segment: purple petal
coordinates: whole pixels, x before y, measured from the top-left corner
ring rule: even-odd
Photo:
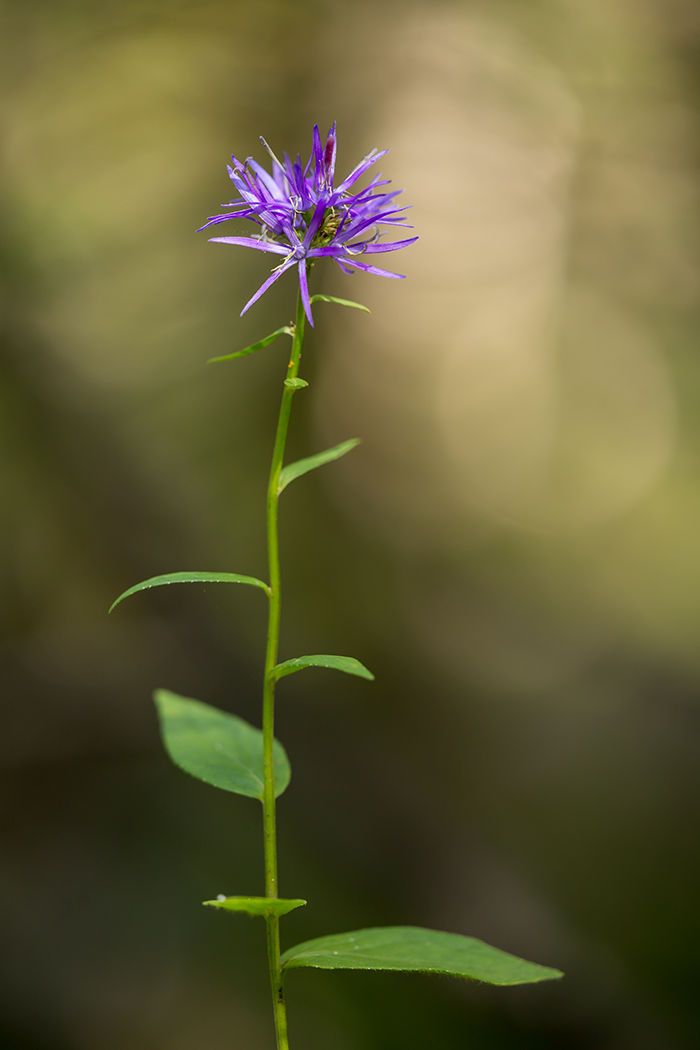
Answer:
[[[325,257],[338,257],[347,258],[347,253],[343,245],[331,244],[322,247],[312,248],[308,250],[307,255],[310,258]]]
[[[366,247],[363,254],[373,254],[397,250],[407,246],[420,239],[417,236],[400,241],[392,242],[379,242],[375,244],[371,244]]]
[[[346,202],[352,205],[362,201],[373,193],[373,191],[379,187],[391,184],[391,180],[382,179],[379,173],[368,185],[361,190],[347,198]],[[334,191],[336,195],[340,196],[340,188]],[[396,191],[400,193],[402,191]]]
[[[335,169],[337,147],[336,130],[336,121],[329,131],[323,157],[328,185],[332,187]]]
[[[305,312],[311,326],[314,327],[309,296],[307,275],[306,266],[306,260],[301,260],[298,265],[299,271],[299,279],[301,296]]]
[[[310,244],[320,227],[322,223],[326,208],[324,201],[319,201],[316,207],[313,215],[310,221],[303,240],[303,244],[305,248],[309,248]]]
[[[258,177],[263,183],[271,195],[276,199],[283,199],[283,192],[274,179],[258,162],[251,158],[248,163],[255,172]]]
[[[347,265],[354,267],[374,275],[398,279],[405,279],[405,275],[401,275],[366,264],[360,262],[356,260],[345,257],[342,261]]]
[[[380,152],[372,150],[356,167],[338,188],[336,192],[344,192],[348,188],[366,171],[382,157],[388,153],[388,149]]]
[[[294,191],[299,196],[303,196],[305,189],[305,180],[300,156],[298,154],[293,166],[294,178]]]
[[[320,171],[323,157],[323,147],[321,141],[320,133],[318,125],[315,123],[313,130],[313,136],[312,153],[314,160],[314,166],[317,173]]]
[[[284,174],[290,192],[294,189],[294,172],[292,163],[286,151],[283,153],[284,167]],[[286,194],[288,191],[285,191],[285,196]]]
[[[289,253],[289,249],[285,246],[248,237],[220,237],[208,239],[212,242],[216,242],[251,247],[262,251],[285,255]]]
[[[342,235],[340,229],[338,232],[337,240],[348,242],[361,234],[365,231],[370,229],[375,228],[379,225],[401,225],[413,228],[402,221],[389,218],[394,212],[387,213],[371,214],[367,216],[360,215],[353,217],[349,223],[343,228]]]
[[[251,299],[246,304],[242,310],[240,316],[243,316],[247,311],[264,293],[276,280],[294,264],[293,260],[290,261],[275,269],[270,276],[257,291]]]
[[[302,242],[296,230],[293,226],[288,217],[285,217],[281,224],[283,228],[284,234],[290,242],[291,249],[293,249],[302,245]]]
[[[224,221],[228,221],[234,218],[248,217],[247,212],[250,210],[247,208],[227,214],[223,214],[214,216],[210,216],[202,227],[198,228],[197,232],[200,232],[211,225],[220,223]]]

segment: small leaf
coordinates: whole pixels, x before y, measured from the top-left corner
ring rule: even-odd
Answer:
[[[333,303],[359,309],[366,312],[370,312],[369,308],[356,302],[330,296],[319,294],[312,296],[310,302],[314,303],[319,301]]]
[[[227,361],[239,358],[256,352],[264,348],[274,341],[279,335],[283,334],[294,335],[293,329],[285,325],[261,340],[237,352],[230,354],[209,359],[208,363],[215,363]]]
[[[124,598],[140,591],[154,587],[168,585],[175,583],[242,583],[262,588],[270,596],[270,588],[261,580],[248,576],[230,573],[192,572],[177,572],[158,576],[148,579],[127,589],[113,603],[109,610],[110,613]]]
[[[280,474],[278,485],[278,496],[290,482],[310,471],[325,464],[338,459],[354,448],[360,443],[360,439],[350,439],[334,447],[312,456],[295,462],[283,468]]]
[[[204,905],[231,911],[245,912],[252,916],[284,915],[293,910],[307,904],[307,900],[299,899],[288,899],[257,897],[226,897],[221,895],[218,899],[203,902]]]
[[[161,688],[154,695],[159,714],[164,745],[172,761],[186,772],[207,783],[228,791],[262,800],[264,791],[263,736],[262,731],[235,716],[196,700],[183,697]],[[279,742],[274,740],[274,757],[275,795],[280,796],[288,785],[291,777],[291,771],[285,750]]]
[[[328,655],[311,655],[291,659],[273,667],[271,673],[276,680],[287,675],[308,667],[319,667],[333,669],[374,681],[374,675],[356,659],[342,656]]]
[[[526,961],[490,946],[479,940],[455,934],[408,926],[356,930],[350,933],[323,937],[303,943],[285,952],[281,960],[283,968],[306,966],[329,969],[393,970],[430,972],[469,978],[496,985],[518,985],[563,977],[561,971]]]
[[[284,385],[289,388],[294,389],[301,389],[309,386],[308,382],[300,378],[297,377],[295,378],[284,379]]]

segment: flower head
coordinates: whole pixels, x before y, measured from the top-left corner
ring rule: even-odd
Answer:
[[[331,257],[346,274],[357,269],[384,277],[399,278],[403,276],[374,266],[361,257],[397,250],[416,241],[417,237],[396,241],[382,241],[380,227],[407,226],[403,213],[407,206],[396,207],[394,201],[402,191],[377,192],[390,183],[377,174],[364,189],[353,192],[356,181],[389,151],[372,150],[338,187],[334,186],[336,154],[336,127],[334,123],[323,146],[318,127],[314,125],[312,153],[304,168],[299,155],[293,163],[286,153],[280,162],[265,141],[261,139],[272,160],[272,174],[250,157],[242,165],[234,156],[227,170],[240,196],[225,207],[230,211],[209,218],[203,228],[236,218],[250,218],[261,227],[259,235],[209,238],[216,242],[246,246],[281,256],[281,262],[244,307],[240,314],[245,313],[284,272],[297,266],[301,296],[309,322],[313,325],[306,268],[316,258]]]

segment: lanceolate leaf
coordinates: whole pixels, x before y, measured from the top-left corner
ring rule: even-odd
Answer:
[[[473,979],[496,985],[514,985],[530,983],[562,977],[561,971],[525,961],[473,938],[411,926],[359,929],[349,933],[318,938],[301,944],[284,953],[281,962],[284,969],[303,966],[330,969],[396,970],[432,972]]]
[[[312,304],[318,301],[338,304],[359,309],[365,312],[370,312],[369,308],[356,302],[330,296],[319,294],[317,294],[312,297],[310,301]]]
[[[360,443],[360,439],[350,439],[325,451],[295,462],[283,468],[280,474],[278,486],[278,495],[292,481],[306,473],[325,464],[338,459],[354,448]]]
[[[263,733],[240,718],[199,701],[179,696],[167,690],[156,690],[154,697],[159,714],[164,745],[173,762],[192,776],[221,789],[262,800],[264,787],[263,756]],[[280,796],[289,784],[291,771],[284,747],[275,739],[274,755],[275,795]]]
[[[222,895],[216,899],[203,902],[204,905],[211,906],[230,911],[245,912],[252,916],[257,915],[265,917],[269,915],[283,915],[299,907],[306,905],[308,901],[301,899],[288,899],[257,897],[226,897]]]
[[[191,572],[177,572],[154,577],[132,586],[120,595],[114,602],[110,608],[109,613],[125,598],[140,591],[155,587],[179,583],[242,583],[258,587],[264,590],[269,596],[270,590],[267,584],[260,580],[249,576],[231,573]]]
[[[374,681],[375,676],[357,660],[349,657],[330,655],[311,655],[291,659],[275,666],[271,673],[277,679],[309,667],[319,667],[333,669]]]
[[[293,336],[293,330],[288,326],[284,326],[274,332],[261,340],[237,352],[209,359],[208,363],[215,363],[227,361],[242,357],[258,351],[264,348],[274,341],[279,335],[284,334]]]

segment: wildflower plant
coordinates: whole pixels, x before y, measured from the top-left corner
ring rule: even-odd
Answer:
[[[372,256],[404,249],[418,239],[413,236],[396,240],[382,239],[392,227],[406,227],[405,206],[396,206],[400,191],[386,191],[389,182],[377,174],[360,190],[357,183],[387,151],[372,150],[339,185],[335,186],[336,128],[334,123],[324,144],[315,125],[311,155],[305,166],[285,153],[281,161],[261,138],[273,164],[270,173],[250,156],[243,164],[234,157],[228,172],[238,194],[224,213],[209,217],[202,230],[240,217],[252,220],[260,229],[255,235],[211,237],[211,241],[250,248],[278,256],[278,264],[240,312],[244,313],[288,270],[297,270],[298,290],[295,320],[248,347],[211,362],[230,361],[261,350],[283,334],[291,338],[291,352],[285,375],[267,493],[268,581],[232,572],[176,572],[151,578],[126,590],[112,605],[147,588],[176,583],[234,583],[250,585],[264,592],[268,602],[268,628],[262,692],[262,729],[202,702],[160,688],[155,694],[164,745],[173,762],[189,774],[217,788],[258,799],[262,803],[265,877],[264,896],[219,896],[203,903],[219,909],[261,917],[265,921],[273,1008],[278,1050],[289,1050],[284,983],[289,970],[301,968],[421,971],[446,974],[498,985],[526,984],[562,977],[561,971],[523,960],[468,936],[410,926],[371,928],[323,936],[281,951],[280,918],[308,902],[279,896],[276,827],[276,798],[286,790],[292,774],[284,747],[274,738],[275,690],[280,678],[313,667],[329,668],[372,681],[374,676],[357,658],[322,653],[279,660],[281,577],[278,538],[279,497],[289,484],[308,472],[343,456],[358,444],[358,438],[284,466],[285,447],[294,396],[309,384],[299,376],[306,320],[313,326],[312,304],[323,301],[367,311],[360,303],[309,292],[309,274],[316,260],[332,258],[345,274],[358,270],[394,279],[403,277],[368,262]]]

